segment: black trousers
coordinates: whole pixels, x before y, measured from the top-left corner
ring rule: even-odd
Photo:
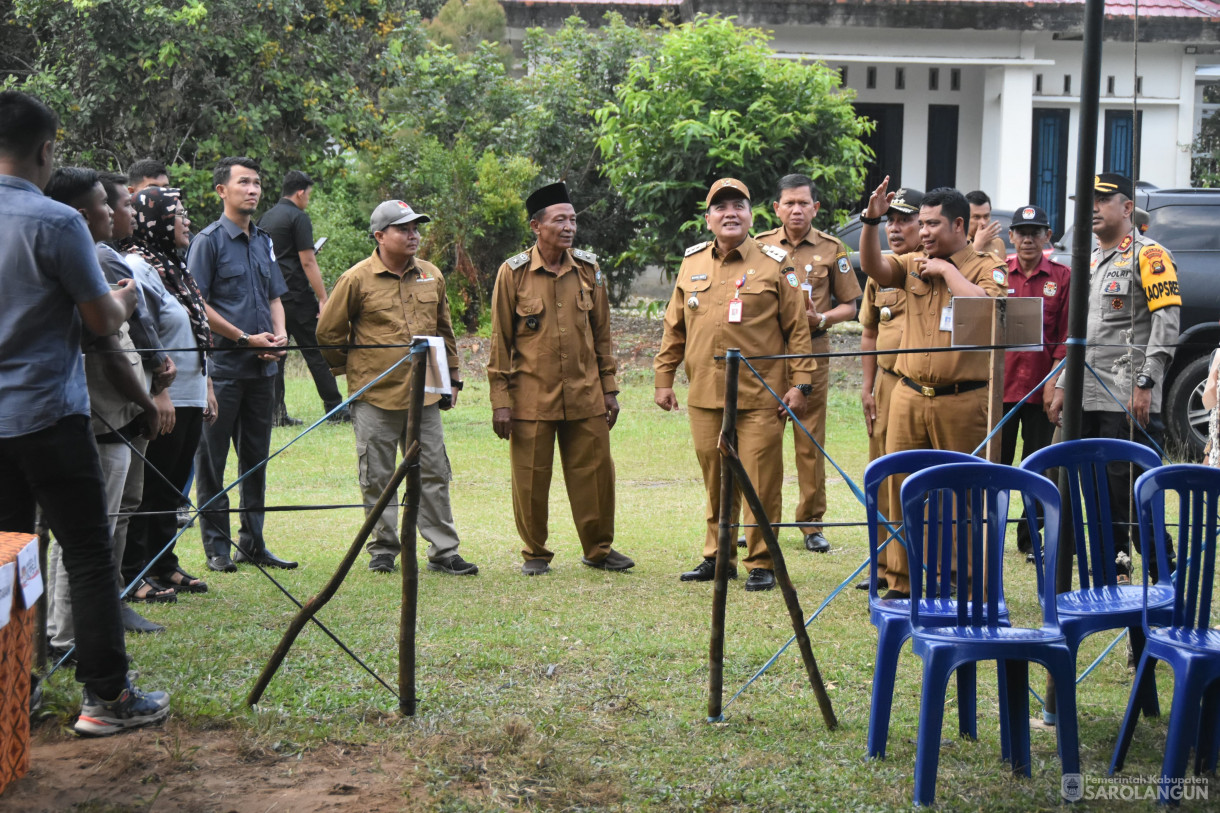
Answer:
[[[1055,428],[1046,415],[1041,403],[1004,403],[1005,417],[1015,409],[1017,414],[1008,419],[1001,430],[1001,464],[1010,465],[1014,463],[1018,432],[1023,442],[1023,459],[1033,453],[1049,445],[1052,441]],[[1020,552],[1027,553],[1033,551],[1029,528],[1023,520],[1017,524],[1017,545]],[[1022,520],[1027,516],[1023,510]]]
[[[286,330],[298,347],[307,348],[299,350],[303,357],[314,381],[316,389],[323,402],[325,411],[329,411],[343,400],[329,366],[318,350],[312,348],[317,345],[316,333],[318,304],[315,300],[303,303],[281,299],[285,314]],[[284,381],[285,361],[281,360],[278,366],[275,387],[275,416],[285,414],[284,397],[285,388]]]
[[[213,387],[219,415],[215,423],[203,427],[196,459],[196,505],[200,510],[202,543],[207,556],[231,555],[228,493],[220,496],[225,487],[225,470],[230,444],[236,448],[239,475],[243,475],[268,457],[272,424],[273,377],[243,379],[213,379]],[[263,536],[266,472],[263,466],[242,481],[239,487],[241,501],[239,543],[244,552],[258,555],[266,548]]]
[[[181,407],[176,409],[175,427],[170,434],[159,436],[149,444],[145,454],[147,464],[134,459],[131,465],[145,465],[143,492],[138,515],[131,517],[122,565],[122,575],[125,583],[130,583],[178,532],[176,512],[182,501],[182,493],[191,474],[194,459],[201,437],[203,409],[198,407]],[[158,560],[150,572],[154,577],[166,577],[178,567],[178,559],[172,546]]]
[[[1142,550],[1138,528],[1133,524],[1135,515],[1133,490],[1134,480],[1143,474],[1144,470],[1130,465],[1115,463],[1108,467],[1108,475],[1111,505],[1115,521],[1114,530],[1116,553],[1123,553],[1130,557],[1132,539],[1138,552]],[[1081,436],[1087,438],[1112,438],[1128,440],[1153,448],[1149,438],[1136,426],[1132,432],[1127,413],[1099,411],[1083,411],[1082,416]],[[1164,447],[1164,427],[1160,414],[1152,414],[1146,431],[1159,446]],[[1155,579],[1157,572],[1155,559],[1149,562],[1150,572]],[[1170,549],[1170,566],[1173,567],[1173,553]],[[1130,574],[1126,568],[1120,567],[1119,572]]]
[[[77,652],[76,678],[101,698],[116,698],[126,685],[127,662],[102,474],[97,449],[87,416],[73,414],[38,432],[12,438],[0,438],[0,530],[34,533],[36,506],[40,506],[51,530],[62,549],[62,560],[68,574]]]

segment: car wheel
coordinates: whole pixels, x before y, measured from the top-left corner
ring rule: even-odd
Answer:
[[[1173,379],[1164,398],[1164,417],[1168,431],[1176,446],[1184,455],[1187,461],[1200,461],[1207,440],[1209,412],[1202,404],[1202,394],[1208,373],[1210,358],[1206,355],[1190,361]]]

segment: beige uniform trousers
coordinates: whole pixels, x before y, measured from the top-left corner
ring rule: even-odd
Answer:
[[[739,410],[737,417],[737,451],[744,469],[755,489],[770,520],[775,523],[782,514],[783,457],[782,450],[784,423],[777,417],[775,408]],[[689,407],[691,429],[697,458],[700,465],[708,498],[706,508],[706,533],[703,554],[704,558],[715,558],[718,548],[721,457],[718,448],[724,410]],[[748,571],[755,568],[774,569],[761,532],[756,526],[745,529],[747,555],[743,562]],[[739,490],[735,489],[731,516],[739,516],[742,501]],[[757,524],[753,513],[746,505],[744,522],[751,525]],[[737,564],[736,538],[732,545],[732,566]]]
[[[572,516],[585,558],[591,561],[601,561],[610,551],[614,535],[615,501],[615,472],[610,450],[609,428],[604,414],[584,419],[560,421],[513,420],[510,441],[513,504],[517,529],[525,547],[521,550],[524,560],[540,559],[550,562],[555,553],[547,548],[549,511],[549,494],[552,477],[555,445],[557,440]]]
[[[795,454],[800,496],[795,515],[795,523],[811,523],[802,527],[802,533],[811,533],[821,530],[820,523],[824,518],[827,508],[825,485],[825,455],[818,449],[825,446],[826,415],[830,370],[830,358],[820,358],[812,376],[812,392],[807,401],[807,409],[801,423],[817,441],[817,445],[810,441],[805,432],[793,424]],[[812,354],[828,353],[830,349],[829,335],[812,340]]]
[[[986,436],[988,428],[987,411],[988,390],[984,388],[958,394],[927,397],[895,379],[896,384],[891,398],[886,436],[886,453],[914,449],[937,449],[972,453]],[[887,548],[887,576],[891,589],[910,593],[909,569],[905,547],[892,542]],[[903,478],[896,476],[889,480],[889,500],[891,506],[901,506],[899,495]]]
[[[895,387],[901,381],[896,375],[878,365],[874,381],[874,396],[876,415],[873,425],[873,432],[869,440],[869,458],[870,462],[886,454],[886,439],[889,422],[889,409]],[[896,504],[891,507],[889,488],[884,482],[879,489],[877,497],[879,511],[896,529],[901,521],[901,506]],[[887,557],[891,548],[887,547],[878,557],[878,578],[887,577]],[[882,525],[879,530],[878,544],[883,544],[890,534],[889,528]],[[896,538],[890,542],[890,546],[901,547],[901,542]]]

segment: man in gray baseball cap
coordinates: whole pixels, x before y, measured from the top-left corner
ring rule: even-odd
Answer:
[[[452,516],[449,493],[450,471],[440,412],[456,405],[462,381],[444,279],[437,267],[416,257],[420,242],[419,225],[431,219],[399,199],[380,203],[370,216],[370,231],[377,245],[371,256],[345,272],[337,282],[319,319],[318,343],[332,346],[322,351],[336,375],[347,375],[349,391],[357,391],[401,360],[414,336],[440,336],[444,339],[451,386],[448,396],[427,393],[421,415],[421,496],[418,523],[419,532],[429,543],[427,569],[453,575],[475,575],[479,568],[458,555],[459,540]],[[359,460],[359,481],[366,512],[376,501],[394,473],[398,448],[404,450],[409,398],[409,367],[403,363],[363,393],[350,407]],[[397,504],[393,501],[378,521],[368,545],[370,571],[390,573],[402,548],[397,535]]]

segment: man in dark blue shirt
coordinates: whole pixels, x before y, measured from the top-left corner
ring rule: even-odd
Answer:
[[[203,295],[216,350],[223,351],[214,354],[213,381],[219,416],[213,424],[205,425],[196,459],[197,503],[203,508],[201,531],[210,571],[235,572],[235,561],[292,569],[298,563],[281,559],[267,550],[263,534],[266,467],[251,471],[268,457],[271,436],[274,378],[287,341],[284,314],[280,299],[287,289],[273,255],[270,237],[251,221],[261,195],[260,166],[248,157],[222,158],[214,172],[215,189],[225,208],[221,218],[204,228],[191,244],[187,264]],[[237,447],[239,476],[251,472],[241,483],[240,529],[237,554],[231,559],[227,493],[223,495],[225,467],[230,443]]]
[[[0,280],[5,294],[0,297],[0,429],[0,529],[32,533],[38,504],[62,549],[69,585],[77,646],[76,679],[84,684],[82,708],[74,728],[84,734],[105,735],[162,720],[169,712],[169,696],[163,692],[144,693],[130,684],[100,463],[89,422],[90,407],[80,346],[82,323],[98,336],[114,334],[133,312],[136,302],[134,282],[124,279],[112,293],[98,265],[94,244],[81,213],[41,194],[50,177],[58,118],[39,100],[17,91],[0,92]]]

